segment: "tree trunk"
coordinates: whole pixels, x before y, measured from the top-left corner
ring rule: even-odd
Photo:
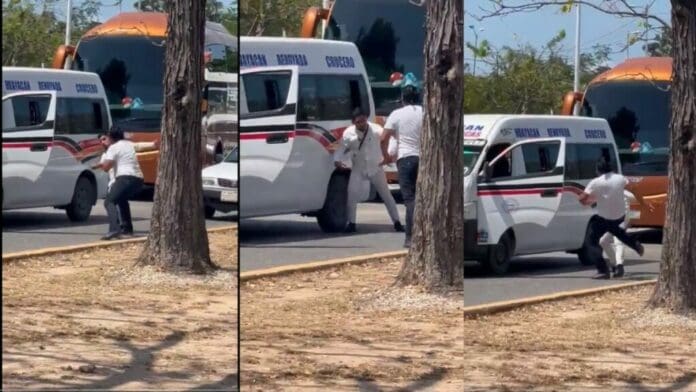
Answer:
[[[692,0],[672,0],[673,66],[673,74],[671,104],[671,143],[668,197],[662,258],[658,281],[650,302],[652,306],[667,308],[676,313],[683,313],[696,310],[696,224],[694,224],[696,215],[696,3]]]
[[[416,204],[411,248],[397,279],[397,283],[404,285],[416,284],[424,286],[432,291],[442,290],[449,286],[463,286],[463,157],[462,153],[463,139],[463,89],[462,38],[463,4],[457,0],[427,1],[424,86],[424,124],[422,133],[416,197]]]
[[[151,222],[151,231],[139,260],[140,264],[153,264],[171,270],[185,269],[195,273],[204,273],[215,267],[210,259],[203,204],[201,169],[201,93],[202,89],[205,12],[205,0],[172,0],[168,5],[168,33],[166,41],[163,112],[160,154]]]

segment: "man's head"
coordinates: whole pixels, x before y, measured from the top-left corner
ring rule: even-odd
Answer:
[[[607,159],[603,156],[601,156],[598,160],[596,166],[597,173],[601,175],[601,174],[605,174],[613,171],[611,165]]]
[[[353,110],[352,115],[352,122],[355,126],[357,130],[364,132],[368,129],[368,121],[367,116],[362,109],[358,107]]]
[[[99,139],[102,145],[107,148],[111,145],[125,138],[124,133],[122,129],[116,126],[112,126],[107,132],[99,135]]]
[[[414,105],[418,103],[419,99],[419,95],[417,87],[409,85],[402,89],[402,100],[405,105]]]

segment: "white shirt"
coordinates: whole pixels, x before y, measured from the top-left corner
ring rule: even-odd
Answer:
[[[386,121],[384,128],[394,130],[396,138],[398,139],[398,159],[410,156],[419,156],[421,135],[421,131],[423,122],[423,110],[421,105],[408,105],[393,111],[389,116]]]
[[[109,160],[114,162],[113,170],[114,172],[114,180],[121,176],[133,176],[143,178],[143,175],[136,157],[136,151],[133,143],[127,140],[121,140],[109,146],[109,147],[102,157],[102,161]]]
[[[140,142],[138,143],[133,143],[134,148],[136,152],[146,149],[155,149],[155,142]],[[115,174],[115,169],[112,167],[108,172],[109,179],[107,189],[110,189],[116,179]],[[104,163],[106,159],[106,154],[102,154],[100,163]]]
[[[628,184],[628,180],[622,175],[614,173],[608,173],[600,176],[589,182],[584,191],[597,201],[597,209],[598,215],[606,219],[615,220],[620,218],[626,214],[626,200],[624,192],[624,188]]]
[[[383,130],[378,124],[368,122],[368,129],[365,133],[358,131],[354,125],[347,128],[344,132],[339,146],[334,154],[334,160],[343,162],[352,168],[352,170],[358,171],[367,176],[371,176],[377,172],[383,159],[380,143],[380,137]],[[365,139],[361,147],[361,141],[364,137]]]

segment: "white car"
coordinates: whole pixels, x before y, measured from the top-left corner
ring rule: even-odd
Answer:
[[[204,195],[205,215],[208,219],[213,217],[216,211],[221,211],[226,213],[237,209],[238,203],[238,169],[239,153],[237,148],[232,149],[221,162],[203,169],[202,174],[203,191]]]

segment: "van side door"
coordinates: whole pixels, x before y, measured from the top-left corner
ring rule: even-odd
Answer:
[[[555,236],[560,234],[549,231],[549,225],[557,214],[561,198],[563,183],[565,138],[547,138],[528,140],[513,144],[490,161],[491,173],[496,173],[478,185],[478,196],[487,220],[491,220],[487,225],[493,234],[495,228],[498,236],[509,227],[514,230],[516,254],[544,252],[554,249]]]
[[[51,194],[51,189],[41,189],[40,185],[45,176],[46,171],[53,148],[55,128],[56,98],[56,93],[52,91],[30,91],[6,95],[2,101],[2,156],[3,208],[14,208],[31,207],[41,203],[42,195]]]
[[[292,66],[258,68],[242,70],[240,76],[240,166],[240,217],[270,215],[293,212],[306,189],[303,185],[292,181],[292,171],[288,164],[291,159],[295,135],[298,88],[298,66]]]

